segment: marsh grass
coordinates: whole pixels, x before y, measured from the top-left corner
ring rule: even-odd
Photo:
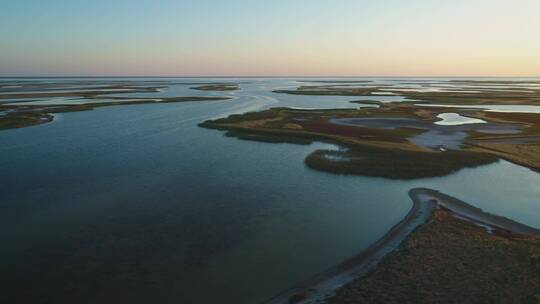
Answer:
[[[433,177],[447,175],[465,168],[470,168],[489,164],[499,160],[496,156],[486,153],[463,151],[425,152],[415,152],[399,150],[383,149],[365,146],[365,147],[356,146],[348,150],[344,151],[324,150],[318,150],[310,154],[305,160],[307,166],[314,169],[340,174],[354,174],[366,176],[390,178],[391,179],[409,179]],[[335,156],[344,160],[336,160]]]

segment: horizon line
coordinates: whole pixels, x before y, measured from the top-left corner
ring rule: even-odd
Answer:
[[[33,75],[17,76],[12,76],[8,75],[6,76],[0,75],[0,79],[9,78],[17,79],[18,78],[61,78],[540,78],[540,75],[536,76],[456,76],[418,76],[414,75],[410,76],[388,75],[365,76],[351,75],[309,75],[311,76],[303,75],[237,75],[239,76],[231,75],[221,75],[177,76],[144,75],[88,75],[84,76],[78,75],[51,75],[47,76],[41,75],[31,76]]]

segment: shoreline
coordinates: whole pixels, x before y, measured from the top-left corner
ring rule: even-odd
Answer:
[[[419,201],[419,203],[424,203],[435,200],[438,206],[451,212],[455,216],[481,226],[504,231],[514,234],[521,235],[540,236],[540,230],[499,215],[492,214],[481,209],[473,206],[458,199],[435,190],[424,188],[414,188],[409,191],[409,194],[413,201]]]
[[[99,108],[118,106],[153,104],[182,103],[187,102],[222,101],[233,99],[231,97],[195,96],[182,96],[178,97],[142,98],[116,97],[114,102],[92,102],[76,104],[67,104],[33,105],[0,104],[0,111],[11,111],[0,117],[0,131],[5,130],[21,128],[46,124],[54,121],[54,114],[71,112],[90,111]]]
[[[335,295],[336,291],[355,280],[364,277],[374,270],[383,259],[390,253],[400,249],[401,245],[413,232],[417,228],[427,223],[436,209],[443,209],[447,211],[454,217],[474,224],[485,229],[490,233],[496,230],[511,234],[536,236],[540,238],[540,230],[517,222],[502,216],[495,215],[438,191],[426,188],[414,188],[408,191],[413,204],[406,216],[378,240],[357,255],[327,270],[322,272],[290,289],[279,294],[263,303],[272,304],[288,303],[301,304],[325,303],[327,299]]]

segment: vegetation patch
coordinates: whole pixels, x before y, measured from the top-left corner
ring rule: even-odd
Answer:
[[[276,90],[273,92],[296,95],[312,95],[335,96],[382,96],[386,95],[393,96],[402,96],[407,98],[411,102],[421,102],[439,104],[447,104],[451,105],[462,104],[472,105],[501,104],[540,105],[540,89],[511,89],[503,90],[484,86],[487,85],[507,85],[511,83],[487,82],[480,82],[460,81],[458,82],[448,82],[457,86],[456,88],[438,91],[434,90],[424,91],[411,89],[407,87],[393,87],[381,85],[370,87],[339,85],[305,85],[293,90]],[[459,89],[463,85],[470,86],[477,86],[470,89]]]
[[[240,88],[238,84],[210,84],[206,85],[199,86],[193,87],[191,87],[191,89],[205,91],[232,91],[237,90]]]
[[[485,229],[474,224],[454,217],[449,211],[435,210],[429,222],[415,230],[402,245],[400,249],[386,256],[372,273],[343,287],[327,302],[331,304],[354,303],[520,303],[538,303],[540,284],[540,241],[537,237],[515,235],[499,230],[489,233]]]
[[[93,102],[81,104],[63,105],[46,105],[42,106],[34,105],[0,105],[0,112],[4,111],[8,112],[4,115],[0,115],[0,130],[25,127],[51,122],[54,119],[52,113],[62,113],[69,112],[86,111],[101,107],[143,104],[167,103],[203,101],[220,100],[225,100],[230,99],[225,97],[179,97],[157,98],[141,98],[115,97],[119,101],[107,102]]]
[[[49,122],[53,120],[53,116],[47,113],[35,112],[23,112],[19,113],[15,112],[10,112],[0,117],[0,130],[18,128],[36,125]]]
[[[331,119],[362,117],[424,119],[434,120],[438,110],[420,110],[412,105],[385,105],[377,109],[358,109],[302,110],[283,108],[275,108],[259,112],[252,112],[204,122],[199,126],[227,131],[226,135],[248,140],[268,142],[305,144],[315,141],[329,142],[346,148],[342,150],[318,150],[310,154],[305,160],[306,165],[314,169],[340,174],[354,174],[399,179],[412,179],[447,175],[462,169],[484,165],[496,162],[503,154],[476,147],[458,150],[440,151],[430,151],[411,143],[408,139],[426,131],[418,128],[404,128],[398,127],[391,129],[373,128],[332,123]]]
[[[340,174],[354,174],[366,176],[390,178],[393,179],[409,179],[433,177],[447,175],[465,168],[475,167],[492,163],[498,160],[496,156],[486,153],[462,151],[428,152],[417,152],[388,149],[383,149],[365,146],[366,147],[355,147],[349,150],[344,151],[326,150],[318,150],[310,154],[305,160],[306,165],[311,168],[324,171]]]
[[[93,88],[90,90],[85,90],[64,88],[65,91],[58,89],[46,88],[40,88],[40,92],[36,92],[21,90],[0,94],[0,101],[4,100],[15,99],[49,98],[60,97],[71,97],[92,98],[96,98],[97,96],[123,93],[152,93],[157,92],[165,86],[151,86],[129,85],[110,85],[97,88]]]

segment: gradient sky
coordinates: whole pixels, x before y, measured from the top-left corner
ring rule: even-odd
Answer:
[[[235,76],[240,75],[375,76],[540,76],[540,0],[261,0],[156,0],[152,1],[124,0],[64,0],[0,0],[0,76],[33,75],[124,75],[198,76],[211,75]]]

